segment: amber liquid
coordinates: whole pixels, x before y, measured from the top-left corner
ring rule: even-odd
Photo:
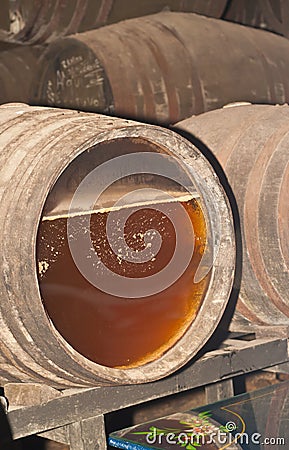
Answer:
[[[72,347],[87,358],[102,365],[110,367],[135,367],[156,359],[175,344],[193,321],[203,300],[209,282],[210,274],[198,283],[194,283],[194,276],[201,259],[206,243],[206,227],[203,213],[197,200],[191,199],[182,204],[190,218],[195,234],[195,240],[185,232],[181,237],[181,248],[194,245],[194,252],[189,264],[181,277],[173,284],[163,291],[149,297],[135,298],[118,297],[101,291],[84,278],[73,261],[67,241],[67,217],[44,218],[40,225],[38,235],[38,247],[39,283],[44,306],[55,327]],[[90,233],[94,249],[101,260],[112,271],[128,278],[143,278],[157,273],[167,265],[173,255],[176,241],[175,225],[179,226],[183,224],[174,224],[161,212],[148,205],[130,215],[126,223],[124,236],[127,244],[133,249],[140,251],[146,246],[143,237],[147,230],[157,230],[162,238],[161,248],[154,258],[144,263],[135,263],[124,260],[113,252],[106,237],[106,224],[109,211],[105,210],[91,214]],[[101,270],[95,269],[95,277],[102,277]],[[171,202],[170,208],[175,208],[176,202]]]

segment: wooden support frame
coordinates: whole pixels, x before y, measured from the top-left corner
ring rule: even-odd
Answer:
[[[15,439],[35,434],[70,445],[71,450],[106,450],[106,440],[104,418],[104,414],[155,399],[167,396],[199,387],[205,386],[208,404],[234,395],[233,386],[233,377],[263,369],[289,367],[288,346],[288,339],[285,332],[280,333],[268,333],[271,337],[266,337],[263,331],[252,336],[245,333],[232,333],[217,350],[209,351],[198,359],[196,358],[184,368],[176,373],[164,379],[151,383],[136,385],[101,387],[85,389],[68,389],[62,392],[48,388],[45,393],[45,386],[21,384],[7,384],[4,388],[5,396],[8,397],[9,405],[7,416],[13,437]],[[31,397],[32,393],[35,404],[31,404]]]

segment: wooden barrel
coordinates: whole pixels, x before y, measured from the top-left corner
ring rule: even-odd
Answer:
[[[0,25],[6,32],[7,39],[25,42],[41,43],[52,40],[61,35],[67,35],[96,28],[122,20],[159,12],[165,9],[175,11],[194,12],[215,17],[221,17],[228,0],[211,0],[204,2],[200,0],[139,0],[135,2],[128,0],[52,0],[43,2],[38,0],[15,0],[9,4],[9,0],[2,0],[0,8]]]
[[[263,23],[262,10],[262,4],[264,4],[266,0],[265,1],[261,0],[261,2],[257,0],[253,2],[249,0],[232,0],[227,6],[223,19],[249,26],[261,28],[266,28],[265,23]]]
[[[289,35],[289,0],[258,0],[253,2],[249,0],[234,0],[228,4],[228,7],[224,14],[225,19],[239,23],[272,31],[281,35],[288,37]]]
[[[266,28],[284,36],[289,37],[289,14],[288,10],[289,4],[288,0],[280,0],[276,1],[272,0],[265,0],[262,2],[259,0],[259,5],[262,6],[262,18]]]
[[[8,0],[5,0],[1,2],[0,11],[0,37],[1,35],[1,31],[4,32],[9,30],[10,23],[9,16],[9,5]]]
[[[0,217],[2,270],[0,277],[1,294],[0,317],[0,384],[16,381],[45,382],[55,387],[136,383],[151,381],[167,375],[183,365],[202,347],[217,327],[229,298],[234,275],[235,251],[232,218],[227,198],[209,163],[195,147],[172,131],[116,118],[59,109],[32,107],[22,104],[11,104],[0,107],[1,179]],[[96,195],[100,188],[104,194]]]
[[[157,123],[167,124],[216,108],[233,101],[243,101],[269,103],[283,103],[289,99],[289,83],[287,74],[289,65],[289,44],[286,39],[258,30],[250,29],[234,24],[193,14],[163,12],[159,14],[126,21],[96,30],[61,39],[50,45],[40,62],[39,69],[35,82],[35,92],[33,103],[52,106],[75,108],[90,111],[109,113],[124,117],[134,118]]]
[[[17,46],[0,44],[0,104],[17,101],[22,102],[29,102],[31,95],[32,84],[37,68],[37,62],[42,50],[40,47],[24,46]]]
[[[289,153],[288,149],[289,129],[288,123],[289,113],[289,106],[249,105],[226,108],[188,119],[176,125],[179,129],[185,130],[200,139],[213,153],[223,168],[234,193],[240,217],[243,251],[243,269],[240,295],[237,306],[238,312],[251,321],[261,324],[288,324],[289,310],[289,254],[288,250],[289,226],[288,192],[289,186]]]

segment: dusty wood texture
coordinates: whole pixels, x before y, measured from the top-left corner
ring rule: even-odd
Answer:
[[[257,105],[224,108],[198,117],[193,117],[177,125],[177,127],[194,136],[204,143],[211,151],[223,168],[235,196],[241,225],[241,235],[243,251],[242,259],[243,263],[240,296],[237,307],[238,312],[250,321],[262,324],[274,325],[288,324],[289,312],[289,253],[288,249],[289,231],[289,211],[288,207],[289,173],[288,128],[289,106],[273,106]]]
[[[223,16],[227,20],[243,24],[268,30],[287,37],[289,36],[289,4],[288,0],[257,0],[253,1],[249,0],[232,0],[227,6],[227,8]]]
[[[244,320],[242,325],[237,328],[237,324],[235,320],[235,315],[238,314],[238,310],[234,315],[233,319],[230,325],[230,332],[234,332],[243,330],[244,333],[254,333],[256,337],[289,337],[289,330],[288,325],[257,325],[252,322],[248,320]],[[240,322],[238,320],[238,325]]]
[[[28,0],[15,0],[9,4],[8,0],[1,0],[0,13],[1,20],[0,25],[6,32],[6,39],[37,43],[54,40],[58,36],[67,35],[96,28],[122,20],[160,12],[164,9],[175,11],[194,12],[214,17],[221,17],[228,0],[209,0],[205,2],[201,0],[140,0],[136,2],[129,0],[69,0],[52,0],[48,1]]]
[[[9,398],[9,402],[10,406],[31,406],[37,404],[42,404],[47,402],[61,395],[61,392],[49,386],[43,384],[23,383],[6,383],[4,391],[6,397]]]
[[[1,87],[0,92],[0,104],[17,101],[22,102],[28,102],[31,97],[32,82],[35,76],[38,59],[42,52],[41,47],[15,46],[12,45],[1,52],[1,47],[5,48],[5,44],[0,45],[0,83]]]
[[[258,0],[258,4],[261,11],[261,22],[264,28],[271,30],[279,34],[289,37],[289,4],[288,0]]]
[[[207,353],[200,359],[189,365],[176,374],[156,382],[139,385],[102,387],[90,389],[69,390],[65,391],[62,396],[45,404],[32,407],[20,408],[8,411],[8,417],[14,439],[42,432],[50,429],[57,428],[92,417],[121,409],[133,405],[160,398],[176,393],[183,392],[196,387],[229,379],[236,376],[288,361],[288,349],[287,339],[258,339],[251,341],[243,341],[243,348],[224,344],[224,348]]]
[[[289,363],[287,362],[285,363],[270,367],[271,368],[266,369],[266,371],[271,372],[282,374],[289,374]]]
[[[269,369],[267,372],[266,368],[264,371],[259,371],[249,374],[247,374],[245,378],[245,382],[246,392],[250,392],[255,390],[264,388],[268,386],[273,385],[278,383],[278,380],[274,371]]]
[[[202,386],[201,388],[197,388],[187,391],[165,397],[136,406],[131,409],[132,423],[134,425],[143,423],[151,420],[178,412],[187,411],[198,407],[206,403],[205,390]],[[109,421],[109,416],[107,420]]]
[[[265,24],[262,17],[262,5],[266,3],[266,0],[232,0],[227,4],[227,8],[223,15],[223,19],[242,24],[249,26],[255,26],[261,28],[266,28]],[[279,0],[276,1],[279,2]]]
[[[224,399],[229,398],[234,396],[234,392],[233,381],[232,379],[228,379],[230,380],[218,381],[215,383],[205,386],[206,398],[206,403],[213,403]]]
[[[9,0],[2,0],[0,6],[0,30],[2,30],[7,32],[8,31],[10,26],[9,13]]]
[[[80,421],[69,425],[69,436],[70,450],[106,450],[107,447],[106,442],[106,437],[104,421],[104,417],[101,415],[99,416]]]
[[[256,337],[266,337],[264,336],[271,337],[289,337],[289,327],[285,325],[281,326],[276,325],[278,326],[261,326],[255,327],[255,333]]]
[[[103,415],[99,415],[85,420],[73,423],[69,425],[54,429],[38,434],[41,437],[64,444],[70,444],[70,450],[106,450],[106,439],[105,424]]]
[[[39,433],[38,436],[44,438],[63,444],[67,444],[70,442],[69,437],[69,431],[68,426],[62,426],[64,427],[57,428],[43,432],[44,433]]]
[[[230,102],[243,101],[258,103],[280,104],[289,100],[289,83],[287,75],[289,64],[289,42],[284,38],[259,30],[251,29],[235,24],[192,14],[163,12],[155,15],[124,21],[110,26],[61,39],[50,45],[39,64],[39,70],[35,82],[34,103],[54,106],[78,108],[83,110],[101,112],[163,124],[173,123],[196,114],[215,109]]]
[[[161,378],[178,369],[193,357],[204,345],[218,325],[229,299],[234,276],[235,254],[233,224],[228,201],[217,178],[208,162],[195,147],[172,131],[124,120],[66,110],[30,107],[21,103],[0,108],[1,184],[0,216],[1,242],[1,263],[3,268],[0,278],[1,297],[0,316],[0,384],[17,381],[46,383],[54,387],[93,386],[100,384],[120,384],[141,383]],[[195,319],[175,345],[157,359],[142,366],[126,370],[104,367],[85,358],[68,345],[52,325],[45,312],[39,292],[36,258],[36,237],[43,206],[49,191],[63,170],[80,154],[97,146],[101,142],[108,142],[117,138],[128,139],[138,138],[153,143],[160,149],[166,149],[190,167],[196,183],[206,200],[211,199],[204,207],[207,211],[210,228],[214,226],[214,218],[221,217],[220,238],[216,252],[209,285]],[[14,225],[21,223],[21,231]]]

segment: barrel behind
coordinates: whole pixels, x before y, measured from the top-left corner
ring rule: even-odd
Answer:
[[[42,52],[42,48],[38,46],[23,46],[4,44],[0,45],[0,104],[17,101],[20,102],[30,102],[32,85],[37,69],[37,62]]]
[[[227,4],[227,8],[224,14],[223,18],[227,20],[250,26],[268,30],[287,37],[289,36],[289,4],[288,0],[257,0],[253,1],[247,0],[233,0]]]
[[[1,298],[0,309],[0,380],[2,385],[10,381],[41,382],[57,387],[139,383],[155,380],[171,373],[191,359],[203,346],[215,329],[229,300],[234,275],[235,253],[233,224],[228,200],[209,163],[195,147],[172,131],[116,118],[59,109],[32,107],[22,104],[11,104],[0,107],[1,182],[0,217],[0,237],[2,269],[0,279]],[[79,161],[90,162],[90,158],[98,158],[101,163],[109,163],[119,156],[134,158],[138,150],[158,159],[162,153],[168,163],[168,176],[175,167],[183,167],[193,181],[206,222],[207,246],[200,235],[192,249],[205,256],[197,263],[205,271],[199,274],[200,278],[195,281],[194,272],[188,273],[189,290],[193,284],[208,280],[200,294],[186,297],[189,305],[198,305],[185,328],[174,333],[174,344],[159,349],[159,354],[151,361],[128,368],[117,368],[94,362],[90,356],[85,356],[67,341],[49,309],[44,308],[46,298],[40,278],[49,272],[53,260],[40,257],[38,240],[44,238],[42,248],[57,258],[62,251],[65,234],[53,233],[48,237],[40,233],[43,220],[52,221],[57,218],[64,218],[60,211],[55,211],[54,204],[60,194],[61,206],[71,205],[71,195],[75,196],[79,187],[75,180],[84,181],[82,167],[86,168],[85,176],[96,169],[89,164],[81,165]],[[126,171],[130,167],[133,173],[137,168],[131,161],[106,171],[102,168],[103,179],[98,174],[93,192],[110,177],[115,175],[115,170]],[[148,343],[154,331],[158,331],[159,302],[153,302],[152,318],[144,331]],[[148,182],[152,176],[147,163],[139,165],[137,173]],[[105,304],[107,314],[114,316],[113,299],[109,298]],[[154,164],[150,170],[162,170],[166,164],[162,158],[161,164]],[[87,333],[89,327],[84,323],[73,331]],[[129,330],[129,318],[124,318],[120,325]],[[67,278],[68,290],[75,280],[74,275]],[[77,208],[71,216],[72,221],[80,216]],[[63,277],[61,267],[57,274],[61,285]],[[149,290],[153,284],[151,280],[142,286]],[[87,227],[81,226],[78,230],[86,236]],[[79,297],[86,301],[87,294],[81,290]],[[90,252],[83,257],[87,261],[93,256]],[[138,302],[139,298],[131,298],[124,301]],[[198,216],[199,211],[193,201],[192,206]],[[76,256],[82,255],[83,249],[81,245]],[[181,232],[181,242],[188,235]],[[108,289],[115,288],[114,282],[108,285]],[[120,228],[115,225],[112,229],[114,233]],[[132,239],[141,233],[135,230]],[[181,205],[182,213],[186,215],[186,210]],[[175,320],[173,312],[169,320]],[[67,170],[71,177],[65,178]],[[131,185],[133,178],[128,176]],[[72,241],[75,234],[72,228]],[[138,194],[138,185],[134,194]]]
[[[228,0],[212,0],[204,2],[199,0],[140,0],[136,2],[129,0],[52,0],[48,1],[28,0],[16,0],[12,2],[1,0],[1,20],[0,24],[6,32],[6,39],[20,42],[39,43],[50,42],[58,37],[97,28],[101,26],[136,17],[160,12],[164,9],[175,11],[194,12],[215,17],[221,17]]]
[[[158,14],[125,21],[99,29],[57,40],[49,46],[39,64],[39,70],[35,79],[33,103],[52,106],[75,108],[90,111],[101,112],[163,124],[174,123],[192,115],[215,109],[232,101],[247,101],[257,103],[283,103],[288,101],[289,93],[288,71],[289,63],[289,42],[284,38],[265,32],[222,21],[193,14],[163,12]]]
[[[243,252],[243,271],[240,295],[237,307],[238,312],[250,321],[260,324],[288,324],[289,312],[289,253],[288,249],[289,235],[289,212],[288,203],[289,181],[289,109],[287,105],[281,106],[253,105],[251,106],[238,106],[225,108],[191,118],[179,123],[175,126],[189,133],[201,140],[211,151],[223,168],[235,196],[240,218]]]

